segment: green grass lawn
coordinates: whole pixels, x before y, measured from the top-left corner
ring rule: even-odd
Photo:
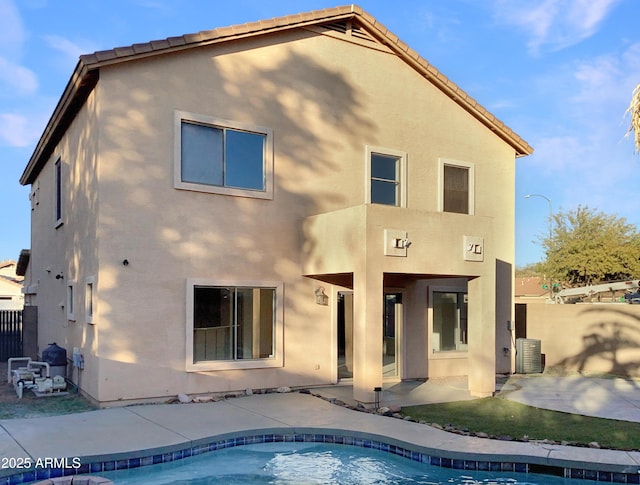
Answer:
[[[603,448],[627,450],[640,450],[640,423],[595,418],[536,408],[496,397],[490,397],[476,400],[414,406],[402,408],[402,415],[444,426],[451,425],[459,430],[466,430],[472,433],[485,433],[491,437],[510,437],[514,439],[549,440],[585,446],[595,441]]]

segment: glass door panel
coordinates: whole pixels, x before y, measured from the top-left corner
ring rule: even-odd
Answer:
[[[337,359],[338,379],[348,379],[353,378],[353,293],[349,292],[338,292],[337,317],[337,325],[338,329],[337,336]]]
[[[391,378],[399,376],[399,367],[400,327],[402,319],[402,294],[397,292],[385,292],[384,298],[383,327],[383,353],[382,357],[383,373],[383,378]]]

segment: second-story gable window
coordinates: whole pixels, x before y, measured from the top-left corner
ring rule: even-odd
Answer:
[[[375,203],[398,206],[399,205],[400,185],[399,175],[400,171],[400,159],[397,157],[375,153],[371,154],[371,202]]]
[[[469,163],[454,161],[440,160],[441,193],[440,206],[442,211],[447,212],[465,214],[474,214],[474,165]]]
[[[445,165],[444,170],[444,211],[457,213],[468,214],[469,210],[469,170],[465,167],[458,167],[449,165]]]
[[[367,202],[374,204],[381,204],[402,207],[406,206],[406,153],[400,151],[376,147],[366,146],[367,182]]]
[[[270,129],[200,115],[178,112],[176,127],[176,158],[175,187],[184,189],[232,195],[262,198],[272,198],[272,169],[273,165],[272,146],[272,134]]]

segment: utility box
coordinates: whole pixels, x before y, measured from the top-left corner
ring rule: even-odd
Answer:
[[[539,373],[543,372],[542,371],[541,341],[536,339],[518,338],[516,341],[516,374]]]

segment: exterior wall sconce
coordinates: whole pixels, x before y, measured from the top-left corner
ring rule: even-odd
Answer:
[[[323,287],[319,287],[315,290],[315,294],[316,304],[325,306],[329,304],[328,303],[329,297],[325,294],[325,290]]]
[[[57,275],[56,274],[55,279],[59,280],[64,278],[62,273],[61,273]]]
[[[393,243],[394,241],[394,248],[401,249],[407,249],[412,243],[408,239],[404,238],[394,238]]]
[[[125,267],[129,265],[129,263],[128,259],[124,259],[122,262],[123,266],[125,266]]]

